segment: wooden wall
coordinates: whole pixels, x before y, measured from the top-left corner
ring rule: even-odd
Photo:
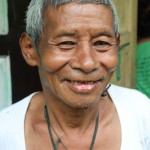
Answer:
[[[137,12],[138,0],[113,0],[117,7],[117,9],[119,16],[120,26],[121,42],[118,54],[119,58],[119,62],[118,67],[115,74],[113,80],[112,78],[112,83],[113,83],[127,87],[129,87],[134,88],[135,84],[135,68],[136,70],[135,62],[137,39]]]

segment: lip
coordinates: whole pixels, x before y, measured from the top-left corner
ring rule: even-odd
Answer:
[[[97,87],[100,82],[102,82],[103,79],[99,79],[101,80],[91,81],[77,81],[67,80],[66,83],[69,88],[73,91],[77,93],[86,94],[86,93],[90,93]]]

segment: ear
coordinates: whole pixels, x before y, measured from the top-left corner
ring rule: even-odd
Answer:
[[[33,42],[31,38],[27,33],[23,33],[21,36],[19,41],[22,53],[23,56],[25,60],[29,65],[34,66],[38,66],[39,62],[39,57],[34,46]]]

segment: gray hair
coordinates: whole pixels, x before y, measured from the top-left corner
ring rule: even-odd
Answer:
[[[62,5],[75,2],[76,3],[90,3],[103,4],[109,7],[112,11],[113,16],[114,20],[113,19],[114,25],[115,36],[117,37],[119,28],[118,18],[117,14],[116,9],[112,1],[113,0],[31,0],[30,4],[29,4],[26,16],[26,30],[27,32],[31,37],[35,46],[37,47],[38,46],[39,38],[42,32],[44,27],[44,23],[43,19],[44,13],[45,8],[49,5],[52,7],[57,8]]]

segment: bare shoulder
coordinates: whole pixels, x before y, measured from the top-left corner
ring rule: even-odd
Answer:
[[[47,140],[47,124],[45,123],[44,112],[44,98],[43,93],[37,93],[37,94],[33,96],[29,106],[26,114],[25,125],[25,137],[26,149],[28,150],[39,149],[39,145],[45,145],[45,143],[50,143]],[[45,141],[47,142],[44,142]]]
[[[96,143],[98,143],[97,146],[98,148],[107,149],[115,150],[119,150],[121,145],[121,127],[119,117],[115,106],[113,102],[109,96],[108,94],[107,96],[103,98],[101,103],[100,104],[100,117],[99,128]],[[115,134],[115,138],[114,136]]]
[[[44,101],[44,97],[42,92],[38,92],[40,93],[36,93],[32,98],[29,105],[26,113],[25,124],[26,125],[30,124],[34,124],[35,121],[36,123],[39,119],[39,122],[42,118],[43,120],[43,115]]]

